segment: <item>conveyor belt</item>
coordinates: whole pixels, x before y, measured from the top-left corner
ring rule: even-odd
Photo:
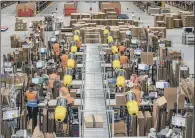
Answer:
[[[85,88],[84,97],[84,111],[87,111],[83,114],[85,115],[89,115],[88,114],[92,115],[93,114],[98,114],[98,111],[98,110],[105,111],[105,113],[100,112],[102,113],[100,115],[102,116],[104,121],[104,125],[103,128],[85,128],[85,126],[84,125],[84,130],[83,137],[86,138],[86,137],[91,138],[108,138],[109,136],[107,120],[106,110],[104,94],[102,80],[101,63],[97,61],[100,61],[100,52],[98,48],[98,45],[87,45],[86,52],[86,59],[85,78],[85,83],[84,90]],[[97,112],[93,112],[95,109]]]

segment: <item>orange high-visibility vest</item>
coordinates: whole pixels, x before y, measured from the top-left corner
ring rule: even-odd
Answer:
[[[58,75],[54,73],[52,74],[50,74],[49,77],[49,86],[48,84],[49,88],[53,88],[54,87],[53,84],[55,80],[58,80]]]
[[[26,93],[27,100],[30,101],[36,100],[36,98],[37,92],[33,91],[34,92],[30,92],[29,89]]]
[[[77,42],[77,46],[79,49],[82,45],[82,42],[80,41]]]
[[[121,65],[127,63],[128,59],[127,56],[120,56],[120,63]]]
[[[141,97],[140,99],[141,95],[141,91],[139,89],[135,88],[134,90],[133,88],[133,92],[134,92],[136,96],[136,100],[138,103],[139,106],[140,104]]]
[[[125,46],[121,45],[120,47],[119,45],[119,52],[124,52],[125,50]]]
[[[56,55],[60,55],[60,48],[58,43],[55,43],[53,46],[54,51]]]

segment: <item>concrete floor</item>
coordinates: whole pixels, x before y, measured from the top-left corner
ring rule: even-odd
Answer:
[[[1,32],[1,45],[2,51],[1,55],[5,53],[7,53],[12,51],[14,50],[10,48],[10,35],[15,34],[22,36],[24,35],[24,32],[19,32],[14,31],[15,25],[15,11],[16,4],[7,7],[1,10],[1,25],[4,26],[8,26],[9,29],[5,32]],[[194,75],[194,47],[192,46],[182,45],[181,42],[181,35],[182,29],[169,29],[171,30],[167,30],[167,39],[172,40],[173,47],[171,49],[177,50],[179,51],[181,50],[184,56],[184,63],[186,63],[190,68],[190,73]],[[60,16],[64,18],[64,25],[69,25],[70,18],[68,17],[64,17],[63,14],[63,8],[64,2],[53,2],[52,4],[35,17],[28,17],[22,18],[28,21],[39,20],[43,19],[45,15],[51,15],[53,11],[54,13],[56,8],[58,9],[58,16]],[[136,17],[140,17],[142,21],[144,26],[153,26],[154,22],[154,17],[148,15],[142,11],[137,7],[130,2],[121,2],[121,5],[122,13],[127,13],[127,8],[129,8],[129,13],[134,12]],[[178,12],[180,9],[173,7],[169,5],[166,5],[166,7],[170,7],[172,12]]]

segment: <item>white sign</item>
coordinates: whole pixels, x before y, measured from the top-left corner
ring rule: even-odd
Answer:
[[[140,55],[142,51],[141,49],[135,49],[134,52],[135,55]]]
[[[149,66],[146,64],[138,64],[138,69],[141,70],[149,70]]]
[[[186,118],[179,116],[172,116],[172,125],[181,127],[185,127],[186,122]]]
[[[18,118],[19,116],[20,111],[17,109],[13,109],[8,111],[3,111],[3,120],[13,119],[14,118]]]
[[[5,68],[5,72],[12,72],[13,70],[13,68]]]
[[[10,62],[5,62],[4,65],[6,67],[11,67],[12,65],[12,63]]]
[[[17,71],[20,72],[22,71],[22,68],[18,68]]]
[[[161,89],[168,88],[168,83],[166,82],[156,82],[156,88]]]
[[[31,45],[25,44],[27,45],[22,45],[22,48],[31,48]]]
[[[131,39],[131,43],[134,44],[138,44],[138,40],[136,39]]]
[[[160,43],[159,46],[160,47],[165,47],[165,44],[164,43]]]
[[[186,66],[180,66],[180,70],[184,71],[188,70],[188,67]]]

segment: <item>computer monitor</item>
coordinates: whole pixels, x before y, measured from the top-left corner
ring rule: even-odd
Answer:
[[[185,32],[188,33],[189,33],[193,32],[193,28],[185,28]]]
[[[131,43],[133,44],[137,44],[138,43],[137,39],[131,39]]]
[[[43,78],[41,77],[35,77],[37,78],[32,78],[32,83],[37,84],[39,84],[43,83]]]
[[[142,51],[141,49],[135,49],[134,52],[135,55],[140,55]]]

